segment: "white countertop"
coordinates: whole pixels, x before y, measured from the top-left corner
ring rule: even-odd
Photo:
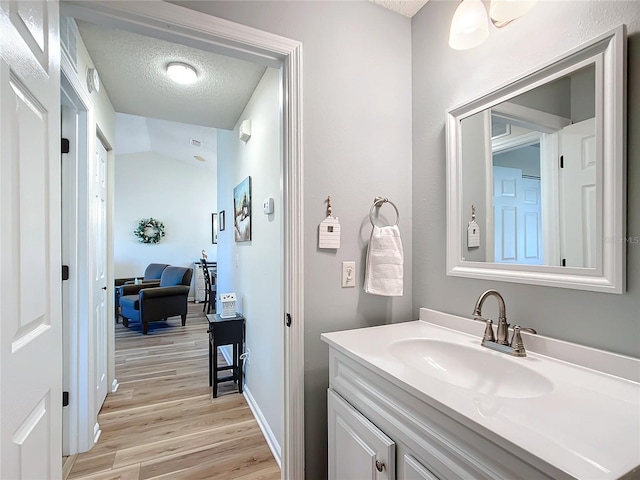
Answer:
[[[617,479],[640,465],[640,385],[637,380],[640,373],[640,359],[626,357],[540,336],[523,335],[528,357],[517,358],[481,347],[480,342],[484,326],[479,322],[422,308],[421,320],[396,324],[323,334],[322,339],[336,349],[356,360],[401,388],[484,435],[496,435],[522,448],[538,458],[580,480],[598,480]],[[407,365],[391,352],[390,346],[396,340],[425,338],[455,342],[497,356],[505,362],[518,362],[549,379],[553,385],[552,392],[533,398],[506,398],[480,393],[439,380]],[[563,361],[534,351],[563,352]],[[572,356],[581,364],[568,362]],[[625,374],[621,376],[612,375],[612,371]],[[590,359],[585,367],[581,359]],[[594,369],[599,361],[603,369]]]

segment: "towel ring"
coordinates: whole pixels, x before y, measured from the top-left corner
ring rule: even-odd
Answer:
[[[376,226],[374,222],[373,213],[375,208],[381,208],[384,203],[388,203],[394,208],[396,215],[396,221],[395,226],[399,225],[399,212],[395,204],[386,198],[382,197],[376,197],[373,204],[370,209],[369,216],[372,226]]]

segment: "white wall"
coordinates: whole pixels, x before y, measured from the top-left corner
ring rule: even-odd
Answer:
[[[417,318],[411,307],[412,273],[411,122],[411,39],[410,20],[370,2],[338,1],[258,1],[174,2],[192,9],[301,41],[303,45],[303,94],[304,220],[305,427],[306,479],[325,478],[327,441],[326,412],[326,390],[328,386],[328,346],[319,339],[322,332],[355,328]],[[382,297],[365,294],[362,288],[364,254],[371,230],[368,213],[376,195],[388,197],[397,205],[401,216],[400,227],[405,255],[404,297]],[[331,195],[333,208],[341,223],[342,245],[338,251],[318,250],[317,245],[317,226],[326,216],[326,197]],[[356,260],[357,288],[342,289],[340,285],[341,261]],[[425,211],[417,210],[416,215],[425,216]]]
[[[539,1],[531,12],[502,29],[491,28],[491,35],[483,45],[468,51],[454,51],[447,46],[448,30],[457,2],[430,1],[412,20],[413,90],[413,201],[415,206],[414,225],[414,313],[421,306],[469,317],[477,298],[486,288],[497,288],[505,297],[508,317],[513,322],[535,328],[541,334],[632,356],[640,356],[640,232],[640,188],[639,137],[637,133],[640,120],[640,1]],[[445,111],[488,91],[586,41],[623,23],[628,26],[628,235],[633,239],[627,246],[627,294],[619,295],[449,277],[445,269]]]
[[[279,446],[283,445],[283,326],[282,255],[283,248],[282,225],[279,79],[280,71],[268,67],[233,131],[218,130],[218,209],[226,211],[226,229],[219,233],[218,266],[218,293],[235,292],[238,300],[237,310],[246,317],[246,347],[250,352],[249,364],[245,368],[246,387],[254,399]],[[234,237],[233,203],[233,188],[248,176],[252,178],[252,241],[236,243]],[[246,144],[239,140],[239,124],[246,119],[251,119],[252,136]],[[267,196],[275,199],[275,214],[263,215],[262,202]]]
[[[216,212],[216,175],[212,171],[194,166],[151,152],[115,156],[114,214],[113,221],[115,278],[135,276],[142,276],[148,263],[166,263],[171,265],[189,267],[200,258],[202,249],[206,250],[211,261],[216,259],[216,245],[211,244],[211,214]],[[159,244],[142,244],[133,233],[141,219],[151,217],[164,222],[166,235]]]

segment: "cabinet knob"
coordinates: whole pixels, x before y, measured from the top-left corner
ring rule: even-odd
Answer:
[[[385,466],[384,463],[379,460],[376,460],[375,464],[378,472],[382,472]]]

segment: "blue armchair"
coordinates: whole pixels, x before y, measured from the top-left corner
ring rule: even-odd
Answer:
[[[168,266],[164,269],[160,278],[159,286],[149,286],[144,284],[120,286],[121,294],[119,301],[124,326],[129,327],[129,321],[136,321],[141,322],[143,334],[148,334],[148,322],[164,320],[173,316],[181,316],[183,327],[186,323],[187,301],[193,272],[193,268],[177,267]]]
[[[168,264],[151,263],[146,268],[141,282],[150,286],[158,286],[159,284],[161,275],[165,268],[169,266]],[[125,278],[117,278],[114,282],[115,289],[114,293],[115,309],[114,308],[116,324],[118,323],[120,314],[119,313],[119,299],[122,294],[122,290],[120,287],[124,285],[135,284],[135,277],[129,277]]]

